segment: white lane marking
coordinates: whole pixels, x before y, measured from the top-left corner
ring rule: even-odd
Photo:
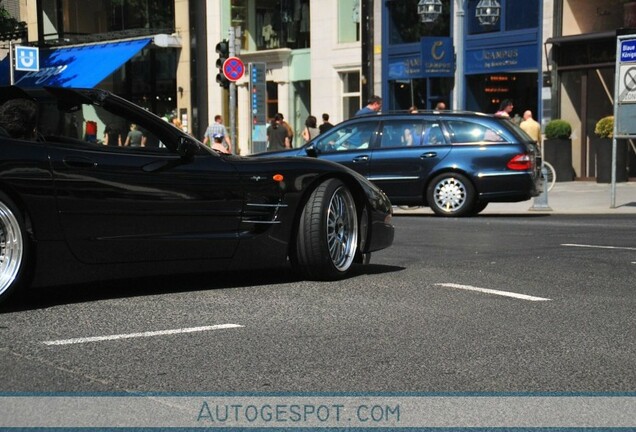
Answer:
[[[243,327],[242,325],[234,324],[220,324],[222,325],[217,325],[197,327],[177,329],[124,334],[113,335],[92,337],[78,338],[59,340],[45,341],[41,343],[48,345],[64,345],[86,343],[92,342],[105,341],[143,337],[148,337],[179,334],[186,333],[199,332],[222,329]]]
[[[561,246],[570,247],[590,248],[607,249],[628,250],[636,250],[636,247],[624,247],[608,246],[596,245],[574,244],[561,244]]]
[[[523,294],[516,293],[489,289],[476,287],[468,285],[463,285],[451,283],[438,283],[434,285],[436,285],[445,287],[454,288],[485,293],[515,298],[524,300],[533,301],[549,301],[552,299],[531,296]]]

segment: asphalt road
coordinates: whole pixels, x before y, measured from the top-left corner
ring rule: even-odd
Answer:
[[[620,392],[636,390],[636,291],[636,239],[633,216],[487,215],[469,219],[444,219],[422,214],[395,217],[396,239],[393,248],[374,254],[371,265],[345,281],[326,283],[299,281],[289,271],[195,276],[107,282],[97,285],[63,287],[28,297],[3,308],[0,317],[0,363],[4,372],[0,391],[63,391],[67,392],[120,391],[200,392],[204,391],[311,392]]]

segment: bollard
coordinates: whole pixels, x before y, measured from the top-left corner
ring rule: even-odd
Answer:
[[[541,169],[541,174],[543,178],[543,189],[542,193],[538,196],[533,198],[533,206],[528,210],[537,211],[552,211],[548,204],[548,185],[546,180],[547,176],[547,170],[543,165]]]

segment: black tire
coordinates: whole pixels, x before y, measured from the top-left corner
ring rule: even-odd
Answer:
[[[25,227],[23,216],[15,205],[4,193],[0,192],[0,303],[5,301],[23,283],[29,250],[29,245],[28,236]]]
[[[473,210],[471,213],[474,215],[476,215],[483,211],[487,206],[489,202],[477,201],[474,206]]]
[[[435,214],[442,216],[451,217],[457,217],[470,215],[474,208],[476,200],[476,195],[475,190],[471,182],[464,175],[453,173],[443,173],[434,178],[429,185],[427,191],[427,196],[428,204]]]
[[[292,264],[300,275],[306,279],[319,280],[335,280],[343,278],[349,271],[354,261],[358,247],[359,227],[357,211],[352,194],[343,182],[337,179],[329,179],[321,184],[313,191],[303,209],[300,217],[294,253],[292,253]]]

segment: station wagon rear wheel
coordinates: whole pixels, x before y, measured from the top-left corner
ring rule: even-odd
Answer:
[[[4,301],[16,288],[21,282],[25,267],[28,246],[27,237],[22,216],[13,203],[6,195],[0,192],[0,302]]]
[[[476,195],[475,190],[471,182],[464,175],[453,173],[443,173],[432,180],[427,190],[427,198],[430,208],[438,215],[442,216],[457,217],[471,214],[474,208]]]
[[[321,184],[313,191],[302,212],[300,219],[295,247],[295,251],[292,255],[292,263],[300,274],[308,279],[321,280],[336,280],[345,276],[353,264],[358,246],[359,232],[357,209],[351,192],[340,180],[330,179]]]

